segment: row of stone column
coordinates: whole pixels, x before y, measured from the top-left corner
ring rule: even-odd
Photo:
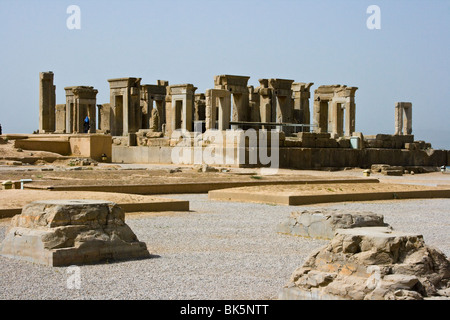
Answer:
[[[157,85],[140,85],[141,78],[125,78],[109,79],[110,89],[110,103],[100,105],[96,104],[97,90],[89,86],[78,86],[66,87],[66,105],[55,105],[55,89],[52,72],[41,72],[40,77],[40,133],[56,132],[61,133],[84,133],[83,121],[88,116],[90,123],[88,133],[97,133],[96,108],[98,108],[100,132],[109,132],[113,135],[126,135],[142,129],[150,129],[156,131],[163,131],[163,124],[168,134],[177,129],[193,130],[193,120],[204,120],[206,129],[217,128],[228,130],[230,121],[280,122],[287,123],[293,122],[309,124],[309,89],[312,84],[296,83],[292,80],[278,79],[260,79],[261,86],[255,89],[247,86],[249,77],[228,75],[215,76],[215,88],[205,91],[205,112],[199,115],[195,108],[195,87],[191,84],[186,84],[169,86],[167,81],[159,80]]]
[[[89,86],[78,86],[66,87],[66,105],[55,105],[55,87],[53,83],[54,76],[52,72],[41,72],[40,77],[40,121],[39,132],[76,133],[86,132],[83,124],[86,117],[91,121],[88,133],[102,132],[110,133],[114,136],[124,136],[142,129],[148,129],[170,135],[174,130],[181,129],[192,131],[194,121],[205,122],[204,129],[214,129],[225,130],[231,127],[230,122],[245,122],[255,123],[272,124],[262,128],[273,129],[274,124],[302,124],[307,126],[301,130],[309,132],[310,118],[310,89],[313,83],[303,83],[292,80],[275,78],[267,79],[259,79],[259,87],[248,86],[249,76],[219,75],[214,77],[214,88],[208,90],[203,94],[194,94],[197,88],[191,84],[169,85],[168,81],[158,80],[157,85],[141,85],[141,78],[123,78],[109,79],[110,91],[110,103],[96,105],[97,90]],[[358,88],[341,85],[326,85],[315,89],[312,121],[313,131],[319,133],[330,132],[333,137],[351,136],[355,129],[355,93]],[[410,134],[412,130],[411,119],[411,103],[396,103],[396,134]],[[295,131],[294,127],[275,125],[275,129],[289,133]],[[99,116],[99,122],[97,130],[97,107]]]

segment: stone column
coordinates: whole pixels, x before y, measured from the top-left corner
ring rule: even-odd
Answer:
[[[328,120],[329,101],[327,100],[320,100],[319,96],[314,102],[314,107],[313,124],[315,125],[314,130],[315,133],[327,133],[328,131]]]
[[[192,96],[188,97],[188,96],[183,99],[183,106],[182,113],[183,125],[182,129],[184,129],[187,131],[192,132],[193,130],[193,121],[194,101],[194,97]]]
[[[407,135],[412,134],[412,102],[396,102],[395,107],[395,135]]]
[[[161,132],[162,132],[162,126],[165,122],[165,101],[163,97],[162,100],[155,100],[155,105],[156,109],[158,112],[158,118],[159,116],[158,123],[158,131]]]
[[[39,133],[50,133],[55,131],[55,126],[56,98],[55,87],[53,83],[54,78],[54,74],[50,71],[51,72],[40,72],[39,99]]]
[[[55,133],[57,133],[61,134],[66,132],[66,105],[64,104],[59,104],[55,106],[56,112],[56,114],[55,119],[56,117],[55,124]]]
[[[260,116],[261,122],[272,122],[272,107],[271,90],[267,88],[261,88],[260,91]]]
[[[311,86],[315,83],[307,83],[304,88],[305,89],[301,91],[300,101],[301,100],[300,108],[300,112],[302,116],[302,123],[308,126],[311,122],[310,121],[310,105],[309,100],[311,95],[310,94],[310,90]],[[310,130],[308,127],[303,129],[305,132],[309,132]]]
[[[165,134],[169,136],[171,135],[174,129],[173,130],[172,123],[172,118],[174,117],[173,113],[172,102],[172,97],[170,93],[170,91],[169,89],[165,97],[165,113],[166,117],[165,128]]]
[[[141,86],[140,94],[141,94],[140,100],[140,104],[142,115],[142,121],[141,128],[144,129],[149,129],[150,127],[150,122],[151,114],[153,106],[153,99],[152,99],[148,89],[147,86],[143,85],[144,86]]]
[[[216,107],[217,109],[216,102],[217,98],[214,94],[214,89],[210,89],[205,91],[205,104],[206,102],[205,111],[205,129],[208,130],[213,129],[215,128],[216,118]]]
[[[226,93],[223,97],[219,98],[219,119],[218,130],[222,131],[226,130],[230,128],[231,106],[231,96],[228,91],[225,91]]]
[[[314,99],[313,108],[313,123],[314,127],[313,128],[313,132],[318,133],[322,132],[321,129],[321,124],[320,120],[321,116],[321,102],[319,97],[318,97]]]
[[[73,133],[73,126],[74,126],[73,122],[74,116],[75,104],[74,95],[72,91],[73,87],[67,87],[63,89],[65,89],[66,101],[66,124],[65,129],[66,127],[66,133]]]
[[[345,124],[345,136],[350,137],[351,137],[356,128],[355,123],[356,103],[355,105],[354,99],[355,101],[354,97],[349,97],[347,102],[345,105],[346,112],[345,113],[346,117]]]
[[[329,127],[331,130],[331,136],[334,138],[340,137],[342,134],[342,126],[340,126],[340,122],[341,124],[343,120],[342,117],[342,112],[339,112],[341,108],[340,104],[332,100],[329,104],[329,111],[330,109],[328,120],[329,118]]]
[[[292,86],[294,105],[294,110],[293,119],[294,123],[309,125],[311,123],[310,116],[310,105],[309,100],[311,95],[310,90],[311,86],[315,83],[293,83]],[[309,132],[311,128],[305,127],[301,129],[305,132]]]
[[[111,108],[109,103],[105,103],[107,104],[97,105],[98,109],[99,121],[99,131],[105,133],[110,133],[111,131]]]
[[[197,94],[195,94],[195,101],[194,106],[195,104],[194,113],[194,121],[204,121],[205,119],[205,98],[206,100],[205,94],[201,93]]]
[[[142,125],[142,110],[140,106],[140,83],[139,82],[135,83],[130,83],[128,101],[128,112],[129,116],[128,133],[135,133],[141,129]]]
[[[404,113],[403,124],[403,133],[407,135],[413,134],[412,133],[412,103],[404,103],[403,106]]]
[[[97,124],[96,107],[96,100],[93,104],[92,101],[88,104],[88,116],[90,120],[90,127],[88,133],[96,133]]]

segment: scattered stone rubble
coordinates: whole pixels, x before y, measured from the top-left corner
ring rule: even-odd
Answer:
[[[422,235],[395,231],[383,222],[383,216],[367,213],[363,213],[315,212],[304,211],[292,215],[289,221],[281,225],[278,230],[296,235],[325,238],[334,231],[334,236],[326,246],[313,253],[302,266],[293,273],[288,284],[280,291],[279,298],[283,300],[295,299],[334,300],[417,300],[450,297],[450,262],[440,250],[425,245]]]
[[[4,240],[0,246],[0,254],[9,257],[43,264],[51,266],[60,266],[88,264],[111,260],[125,260],[151,257],[145,243],[138,241],[137,237],[125,222],[125,215],[123,210],[113,202],[90,200],[51,200],[49,201],[37,201],[29,204],[24,207],[21,214],[14,217],[11,221],[11,225]]]

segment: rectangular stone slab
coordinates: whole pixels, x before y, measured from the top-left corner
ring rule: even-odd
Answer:
[[[320,203],[355,201],[388,200],[397,199],[430,198],[450,198],[450,188],[442,187],[435,187],[411,185],[400,185],[380,183],[376,184],[356,184],[337,183],[333,184],[320,184],[277,186],[266,186],[235,188],[209,191],[209,200],[248,202],[288,205],[302,205]]]

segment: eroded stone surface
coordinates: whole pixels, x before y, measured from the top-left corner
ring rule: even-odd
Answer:
[[[121,260],[141,258],[145,258],[150,256],[145,243],[139,242],[136,236],[125,222],[125,215],[122,209],[113,202],[92,200],[52,200],[32,202],[24,207],[21,214],[12,218],[10,227],[5,238],[0,247],[0,253],[5,256],[56,266],[94,263],[106,260]]]
[[[370,212],[343,212],[339,210],[327,209],[323,210],[305,210],[298,212],[292,212],[289,218],[277,226],[277,232],[282,233],[300,236],[324,239],[332,239],[337,229],[342,229],[362,227],[389,227],[389,225],[384,222],[384,216]]]
[[[401,300],[414,300],[439,296],[450,297],[450,262],[444,254],[437,249],[426,246],[421,235],[404,233],[383,228],[374,227],[370,228],[338,229],[336,235],[328,244],[311,255],[303,266],[299,268],[292,274],[289,284],[283,288],[280,294],[280,299],[333,299],[380,300],[384,299]]]

